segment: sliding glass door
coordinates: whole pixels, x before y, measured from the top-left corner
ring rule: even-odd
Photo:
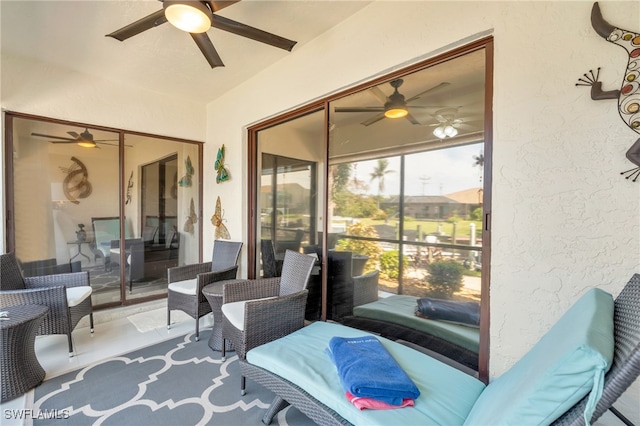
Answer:
[[[486,90],[491,79],[491,42],[483,41],[412,67],[317,103],[318,113],[293,113],[250,130],[250,141],[257,157],[249,162],[255,176],[257,199],[251,210],[260,212],[253,225],[256,275],[273,276],[280,273],[277,267],[271,268],[268,253],[273,252],[276,263],[284,247],[318,255],[319,273],[310,280],[310,295],[306,320],[327,319],[427,347],[473,369],[484,379],[487,370],[489,242],[490,180],[490,109],[490,94]],[[441,318],[431,310],[440,312],[454,309],[453,317]]]
[[[257,231],[254,245],[256,276],[271,277],[280,275],[286,250],[310,253],[319,256],[322,252],[321,243],[322,213],[324,209],[323,198],[318,196],[324,192],[324,186],[317,172],[324,168],[323,141],[323,114],[318,111],[264,130],[258,133],[258,164],[259,172],[256,202],[259,209],[255,224]],[[307,310],[307,319],[314,320],[320,318],[321,288],[321,277],[320,260],[315,267],[309,283],[309,302]]]
[[[57,272],[57,265],[68,265],[74,271],[89,271],[93,306],[110,306],[162,297],[167,293],[166,268],[180,264],[197,263],[200,258],[201,144],[154,136],[22,116],[7,113],[7,124],[10,128],[7,139],[11,155],[7,157],[7,217],[12,218],[7,229],[7,247],[15,252],[25,275],[40,275]]]

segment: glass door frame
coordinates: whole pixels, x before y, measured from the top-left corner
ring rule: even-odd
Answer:
[[[203,168],[203,142],[115,128],[92,124],[59,119],[11,111],[4,111],[4,180],[5,202],[4,206],[5,214],[5,252],[14,252],[16,247],[15,218],[15,207],[14,203],[15,189],[13,150],[14,149],[13,138],[14,119],[32,120],[59,125],[78,127],[85,127],[102,131],[117,133],[119,138],[118,157],[118,192],[120,201],[118,210],[120,219],[125,217],[125,207],[127,179],[125,168],[125,136],[132,135],[160,139],[175,142],[192,144],[198,146],[198,198],[203,201],[203,181],[204,177]],[[153,295],[136,298],[127,298],[126,273],[125,268],[120,268],[120,301],[105,303],[93,307],[98,309],[130,305],[166,298],[166,294]],[[198,221],[196,225],[198,234],[198,262],[202,263],[203,251],[203,232],[202,219]],[[123,244],[125,240],[125,221],[120,220],[120,243]],[[197,214],[199,219],[203,218],[203,203],[199,201]],[[121,266],[125,260],[125,254],[122,250],[120,262]]]
[[[489,36],[475,41],[440,55],[397,70],[316,101],[249,127],[247,131],[248,135],[248,224],[248,278],[257,278],[256,258],[257,218],[261,211],[258,203],[259,185],[258,156],[259,152],[258,132],[313,112],[324,110],[324,132],[323,151],[325,155],[323,170],[318,170],[323,176],[324,183],[328,181],[329,169],[329,103],[344,97],[413,72],[442,63],[478,50],[485,50],[485,114],[484,119],[483,218],[482,237],[483,268],[481,280],[480,343],[478,365],[479,379],[488,384],[489,377],[489,347],[490,293],[489,289],[491,265],[491,190],[493,123],[492,109],[493,99],[493,66],[494,60],[493,37]],[[327,319],[327,220],[322,223],[323,238],[322,245],[322,307],[321,320]],[[324,208],[323,217],[327,217],[329,190],[327,189],[321,194]]]

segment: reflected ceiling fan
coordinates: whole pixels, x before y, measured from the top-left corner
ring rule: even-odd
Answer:
[[[222,9],[236,3],[241,0],[223,1],[159,0],[164,4],[161,9],[105,36],[122,41],[145,31],[163,24],[168,21],[177,28],[190,34],[196,44],[212,68],[225,65],[205,32],[212,27],[289,51],[293,48],[296,42],[215,14]]]
[[[85,128],[83,132],[79,133],[72,131],[67,132],[72,138],[36,133],[31,133],[32,136],[48,138],[49,139],[56,139],[49,142],[56,144],[64,144],[75,143],[81,147],[90,148],[99,148],[96,144],[100,144],[112,146],[120,146],[117,144],[111,144],[105,142],[118,141],[118,139],[95,140],[93,135]]]
[[[439,108],[434,106],[414,105],[410,103],[422,98],[427,94],[447,86],[451,83],[443,82],[424,91],[408,99],[402,94],[398,90],[404,82],[403,79],[396,79],[389,82],[394,90],[392,94],[387,97],[378,87],[374,87],[369,90],[384,104],[382,106],[368,107],[336,107],[334,112],[380,112],[360,124],[367,126],[375,123],[385,118],[405,118],[413,124],[420,125],[421,123],[416,120],[412,115],[409,110],[415,108]]]
[[[459,107],[449,107],[438,110],[432,116],[437,120],[437,123],[429,125],[435,128],[432,134],[440,139],[444,139],[450,137],[454,137],[458,135],[458,129],[463,127],[467,129],[474,128],[468,124],[475,122],[474,120],[470,121],[457,118],[459,111]]]

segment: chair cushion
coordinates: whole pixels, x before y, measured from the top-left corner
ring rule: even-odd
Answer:
[[[92,288],[89,286],[78,286],[76,287],[70,287],[66,288],[66,293],[67,303],[69,307],[76,306],[83,302],[86,298],[90,296],[92,292]]]
[[[224,315],[237,330],[244,331],[245,327],[244,321],[245,317],[244,313],[246,304],[248,302],[259,300],[265,300],[275,298],[275,297],[268,297],[264,298],[241,301],[228,303],[222,305],[221,310]]]
[[[527,425],[550,424],[591,391],[585,414],[588,424],[596,404],[601,395],[605,372],[611,367],[614,349],[613,320],[614,303],[611,295],[599,289],[591,289],[578,300],[539,341],[536,345],[509,370],[488,385],[476,402],[464,424],[469,425]]]
[[[197,287],[197,278],[192,279],[174,282],[168,285],[168,289],[175,292],[195,296]]]
[[[246,301],[237,301],[239,302],[234,302],[223,304],[221,308],[223,314],[230,322],[235,328],[239,330],[244,331],[244,313],[245,309]]]

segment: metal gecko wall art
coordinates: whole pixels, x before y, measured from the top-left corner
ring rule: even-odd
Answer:
[[[627,67],[621,89],[604,91],[599,80],[599,67],[596,72],[592,70],[585,74],[583,78],[579,78],[578,86],[591,86],[591,96],[592,100],[618,99],[619,114],[627,126],[640,135],[640,34],[635,32],[618,28],[608,23],[603,17],[598,2],[592,6],[591,19],[592,26],[597,33],[606,40],[624,48],[628,53],[629,57]],[[640,176],[640,137],[632,145],[626,153],[626,158],[637,167],[619,173],[635,183]]]

